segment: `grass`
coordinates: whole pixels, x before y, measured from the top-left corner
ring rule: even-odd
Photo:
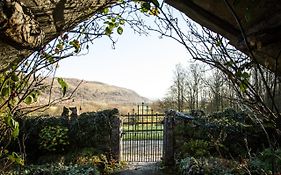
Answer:
[[[129,132],[131,133],[125,133],[122,138],[123,141],[132,140],[163,140],[163,131],[157,131],[159,132],[153,131],[151,132],[147,132],[135,133]]]
[[[134,132],[143,131],[148,131],[159,130],[163,130],[163,125],[161,124],[141,124],[131,125],[125,124],[124,126],[123,124],[122,130],[125,131],[136,131]]]
[[[122,129],[123,133],[122,139],[125,140],[162,140],[163,138],[163,125],[158,123],[159,124],[142,124],[128,125],[127,123],[125,126],[124,124]]]

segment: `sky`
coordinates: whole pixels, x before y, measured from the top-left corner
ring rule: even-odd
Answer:
[[[163,98],[172,84],[173,74],[176,64],[180,64],[187,65],[190,59],[185,48],[180,44],[174,40],[169,38],[159,38],[159,34],[151,34],[148,36],[141,36],[138,34],[134,34],[132,30],[125,27],[124,32],[118,39],[115,49],[113,49],[110,40],[106,37],[95,40],[91,46],[90,44],[89,54],[82,56],[76,56],[65,59],[59,63],[59,67],[55,76],[67,78],[75,78],[90,81],[97,81],[116,86],[127,88],[133,90],[142,96],[155,100]]]

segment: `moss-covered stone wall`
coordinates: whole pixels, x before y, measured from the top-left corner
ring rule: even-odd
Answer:
[[[26,149],[27,160],[31,162],[38,160],[41,156],[52,154],[64,154],[68,152],[76,151],[85,148],[93,148],[113,159],[119,159],[120,149],[120,134],[119,130],[120,125],[119,112],[116,108],[112,110],[107,110],[99,112],[95,112],[83,113],[77,117],[69,119],[64,117],[44,117],[28,118],[20,121],[21,129],[20,135],[21,141]]]

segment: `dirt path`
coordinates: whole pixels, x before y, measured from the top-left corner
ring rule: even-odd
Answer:
[[[136,163],[130,163],[127,167],[127,168],[116,173],[113,175],[174,175],[176,174],[171,171],[170,173],[168,169],[163,170],[159,165],[159,163],[153,162],[140,162]]]

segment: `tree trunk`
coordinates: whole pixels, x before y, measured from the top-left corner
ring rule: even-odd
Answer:
[[[39,49],[46,44],[64,32],[74,28],[79,23],[89,18],[99,10],[110,5],[117,1],[101,0],[26,0],[2,0],[0,3],[0,25],[1,23],[0,32],[0,71],[2,71],[10,65],[10,63],[17,63]]]

